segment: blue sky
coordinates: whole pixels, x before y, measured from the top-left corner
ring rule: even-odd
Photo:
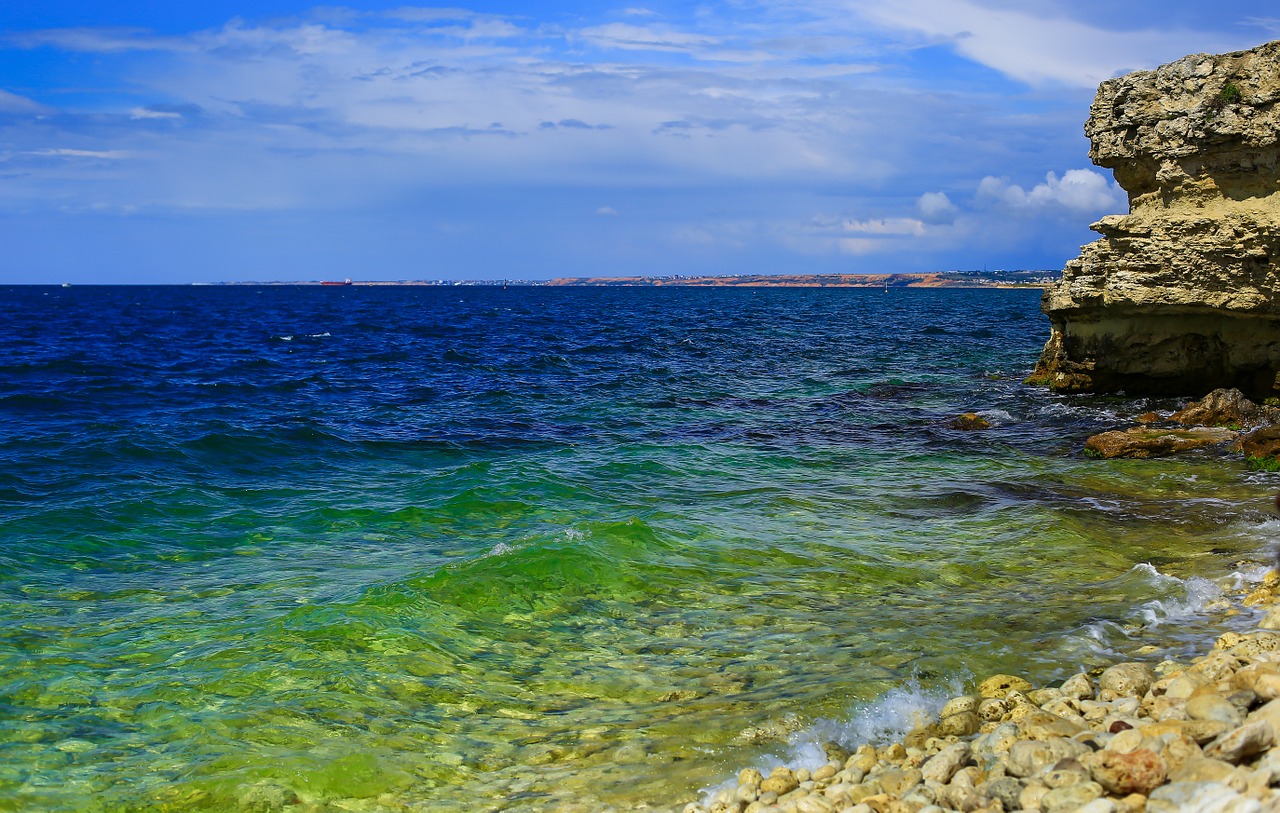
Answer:
[[[1225,4],[1075,0],[733,0],[699,3],[480,0],[448,6],[360,2],[321,6],[285,0],[182,3],[13,1],[0,8],[0,283],[176,282],[236,280],[507,278],[632,274],[857,273],[989,268],[1058,268],[1092,237],[1087,223],[1126,206],[1109,174],[1090,166],[1082,126],[1099,80],[1194,53],[1244,49],[1280,36],[1280,15],[1258,0]]]

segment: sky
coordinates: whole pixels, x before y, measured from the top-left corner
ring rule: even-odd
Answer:
[[[461,0],[456,6],[227,0],[177,3],[150,0],[8,0],[0,12],[0,283],[178,283],[259,280],[543,279],[566,276],[923,272],[953,270],[1059,268],[1093,237],[1087,224],[1127,206],[1109,172],[1091,166],[1082,128],[1099,81],[1192,54],[1246,49],[1280,36],[1280,13],[1261,0],[1214,4],[1191,0],[716,0],[706,2]]]

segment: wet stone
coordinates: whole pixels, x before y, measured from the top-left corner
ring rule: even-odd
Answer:
[[[786,768],[778,768],[772,771],[770,777],[763,780],[760,786],[761,792],[771,792],[776,793],[780,796],[790,792],[799,787],[799,782],[791,771]]]
[[[828,761],[835,763],[842,764],[846,762],[850,756],[850,752],[836,742],[828,742],[823,744],[824,753]]]
[[[939,716],[943,718],[959,713],[966,712],[977,712],[981,698],[970,696],[961,696],[950,699],[943,707]]]
[[[1008,700],[1001,698],[986,698],[979,704],[977,712],[978,717],[983,721],[999,721],[1010,712],[1012,705]]]
[[[982,722],[975,712],[961,712],[943,718],[937,726],[940,736],[952,736],[961,737],[971,735],[978,732]]]
[[[995,675],[984,680],[978,687],[978,695],[983,698],[1005,698],[1012,690],[1021,692],[1030,691],[1033,687],[1030,682],[1020,677],[1009,675]]]

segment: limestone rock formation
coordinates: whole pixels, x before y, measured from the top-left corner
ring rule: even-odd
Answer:
[[[1138,72],[1101,83],[1085,129],[1094,163],[1111,170],[1129,197],[1130,214],[1107,216],[1091,227],[1103,236],[1066,265],[1061,282],[1047,291],[1041,306],[1052,322],[1052,333],[1031,381],[1065,392],[1125,391],[1131,394],[1200,394],[1218,387],[1237,387],[1255,399],[1280,395],[1280,128],[1280,40],[1246,51],[1220,55],[1192,55],[1152,71]]]

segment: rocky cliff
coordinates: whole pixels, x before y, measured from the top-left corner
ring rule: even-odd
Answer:
[[[1129,197],[1130,214],[1107,216],[1091,227],[1104,236],[1066,265],[1061,282],[1047,290],[1041,306],[1052,322],[1052,333],[1031,380],[1061,391],[1125,391],[1130,393],[1199,394],[1218,387],[1236,387],[1257,399],[1280,395],[1280,112],[1280,41],[1241,53],[1189,56],[1152,71],[1138,72],[1104,82],[1097,91],[1085,129],[1094,163],[1111,170]]]

